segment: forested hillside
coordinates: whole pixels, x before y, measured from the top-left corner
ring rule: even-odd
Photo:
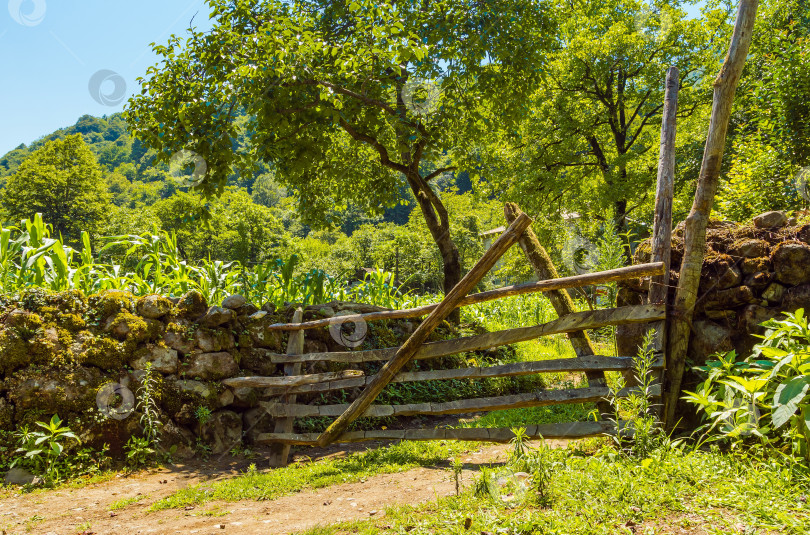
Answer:
[[[107,117],[82,116],[75,124],[11,151],[0,159],[0,185],[5,188],[24,162],[52,141],[62,141],[78,134],[88,150],[109,195],[94,195],[76,208],[86,214],[95,214],[69,230],[56,228],[69,243],[77,243],[80,231],[87,230],[93,238],[127,234],[156,233],[161,230],[177,233],[180,249],[188,260],[210,259],[254,264],[299,255],[298,272],[321,269],[332,275],[354,276],[362,268],[381,268],[394,272],[399,265],[400,280],[409,279],[414,288],[437,289],[441,280],[440,261],[425,234],[420,217],[411,217],[413,197],[404,186],[401,190],[402,204],[369,215],[353,206],[335,210],[314,225],[302,219],[296,208],[296,201],[274,178],[273,170],[267,167],[249,176],[232,175],[220,198],[206,200],[194,192],[181,178],[187,172],[155,163],[155,154],[130,135],[122,113]],[[494,203],[472,199],[467,175],[458,180],[449,174],[439,180],[460,218],[454,222],[454,231],[462,236],[464,259],[471,263],[481,250],[478,233],[501,224]],[[33,211],[36,200],[24,199],[17,214],[10,213],[8,198],[4,206],[6,222],[12,225],[41,211],[48,224],[55,224],[46,207],[54,202],[47,196],[49,176],[43,176],[41,185],[29,176],[22,180],[21,189],[44,191],[46,196]]]

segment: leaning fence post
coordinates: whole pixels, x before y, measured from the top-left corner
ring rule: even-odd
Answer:
[[[457,306],[462,299],[474,288],[497,261],[519,238],[533,220],[522,213],[493,244],[478,262],[453,289],[449,292],[438,306],[420,325],[395,354],[372,379],[370,383],[344,413],[339,416],[318,438],[318,445],[322,447],[334,442],[346,429],[351,422],[362,415],[402,368],[410,360],[430,334]]]
[[[672,430],[676,422],[676,406],[686,365],[686,360],[691,330],[691,322],[697,298],[706,242],[706,231],[719,180],[734,97],[748,54],[756,19],[758,0],[740,0],[738,7],[737,17],[725,61],[714,83],[712,111],[704,154],[692,208],[685,222],[684,241],[684,250],[673,308],[673,316],[669,329],[668,349],[666,411],[664,417],[667,428]]]
[[[651,278],[648,299],[649,304],[667,303],[671,252],[672,206],[674,191],[675,151],[677,99],[679,88],[679,70],[673,66],[667,70],[665,86],[665,96],[662,120],[653,231],[651,243],[653,262],[663,262],[664,266],[663,274]],[[663,353],[666,346],[666,320],[652,324],[654,335],[651,349],[658,354]],[[666,413],[664,407],[660,407],[660,414]]]
[[[522,234],[519,241],[520,246],[539,281],[559,278],[559,275],[546,251],[542,246],[533,230],[529,227]],[[566,290],[550,291],[546,294],[558,316],[562,317],[576,312],[573,301]],[[568,337],[577,357],[592,356],[596,354],[587,333],[582,331],[568,333]],[[606,378],[604,371],[587,371],[586,376],[590,387],[607,387]],[[506,203],[504,210],[506,220],[510,223],[523,213],[516,203]],[[601,416],[610,413],[610,405],[605,401],[599,401],[596,406]]]
[[[276,443],[271,446],[271,451],[269,459],[270,466],[277,467],[287,465],[291,446],[287,444]],[[304,330],[296,330],[290,332],[288,342],[286,355],[298,355],[303,353],[304,337]],[[292,433],[295,419],[293,417],[277,419],[274,430],[275,433]],[[302,363],[297,363],[285,364],[284,369],[285,376],[299,375],[301,373]],[[294,394],[282,395],[278,403],[287,404],[295,404],[297,396]],[[303,311],[300,307],[295,310],[292,323],[301,323],[303,319]]]

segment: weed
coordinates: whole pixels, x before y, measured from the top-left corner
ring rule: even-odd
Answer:
[[[141,382],[138,389],[137,408],[141,413],[140,421],[142,428],[144,438],[153,451],[157,448],[160,438],[160,430],[162,426],[159,417],[159,409],[155,395],[158,385],[158,374],[153,370],[151,362],[147,362]],[[146,451],[138,445],[141,451]]]
[[[138,494],[138,495],[116,501],[111,504],[108,508],[109,511],[114,511],[119,510],[125,508],[130,505],[137,503],[149,497],[148,495],[142,494]]]
[[[200,406],[195,411],[195,416],[200,425],[204,425],[210,420],[212,412],[208,407]]]
[[[11,467],[22,465],[30,469],[36,474],[42,476],[48,484],[53,484],[68,476],[71,468],[60,461],[67,445],[70,440],[80,443],[79,439],[69,427],[62,425],[62,420],[54,414],[48,423],[38,422],[34,424],[42,430],[32,431],[25,427],[17,434],[19,446],[15,452],[23,454],[12,462]]]
[[[612,435],[618,449],[634,457],[642,459],[649,457],[652,452],[662,445],[665,437],[656,413],[653,402],[653,388],[656,382],[653,368],[656,358],[652,348],[652,343],[655,332],[651,329],[645,335],[637,353],[633,360],[633,377],[635,385],[624,398],[618,394],[627,386],[624,377],[620,376],[614,385],[610,387],[609,401],[614,409],[614,416],[610,420],[615,425],[616,433]],[[626,437],[632,429],[632,439]]]
[[[134,436],[131,436],[125,446],[125,448],[127,463],[133,468],[145,465],[152,459],[156,451],[150,447],[151,443],[148,439]]]

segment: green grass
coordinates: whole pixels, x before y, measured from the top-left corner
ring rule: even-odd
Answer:
[[[127,498],[122,499],[112,503],[108,508],[108,510],[113,511],[122,509],[128,506],[136,503],[149,497],[148,495],[140,494],[135,496]]]
[[[154,511],[202,504],[211,501],[269,500],[300,491],[306,488],[319,488],[335,484],[359,481],[378,474],[402,472],[416,467],[434,465],[460,452],[475,448],[467,444],[442,441],[429,442],[403,442],[384,447],[350,455],[342,459],[295,464],[285,467],[262,472],[251,470],[237,477],[211,484],[202,484],[189,487],[159,501],[152,505],[149,510]]]
[[[320,527],[307,531],[307,535],[402,533],[417,535],[430,533],[457,534],[485,533],[562,535],[655,534],[694,532],[748,535],[769,533],[810,534],[810,507],[807,502],[810,486],[807,473],[788,463],[702,451],[672,451],[641,462],[618,455],[611,449],[606,448],[596,455],[587,457],[573,450],[553,450],[549,455],[551,504],[541,508],[531,487],[519,503],[506,506],[499,499],[475,495],[468,489],[461,494],[420,505],[387,508],[385,515],[364,521]]]

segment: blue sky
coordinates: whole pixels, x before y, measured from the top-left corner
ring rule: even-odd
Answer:
[[[108,115],[122,110],[129,96],[138,89],[136,81],[156,60],[149,45],[153,42],[165,43],[172,33],[184,34],[191,20],[199,30],[211,28],[204,0],[0,0],[0,70],[3,74],[0,84],[0,156],[23,143],[29,143],[60,128],[74,124],[81,115]],[[699,9],[693,6],[687,10],[694,17]],[[96,81],[94,91],[89,88],[91,81]]]
[[[0,0],[0,70],[3,74],[0,86],[0,156],[22,143],[28,143],[59,128],[71,125],[83,114],[102,115],[122,111],[127,98],[138,89],[136,81],[156,59],[149,46],[151,42],[165,43],[171,33],[184,33],[193,17],[195,26],[201,29],[210,27],[207,8],[203,0]],[[100,88],[92,93],[89,87],[91,80],[99,71]]]

